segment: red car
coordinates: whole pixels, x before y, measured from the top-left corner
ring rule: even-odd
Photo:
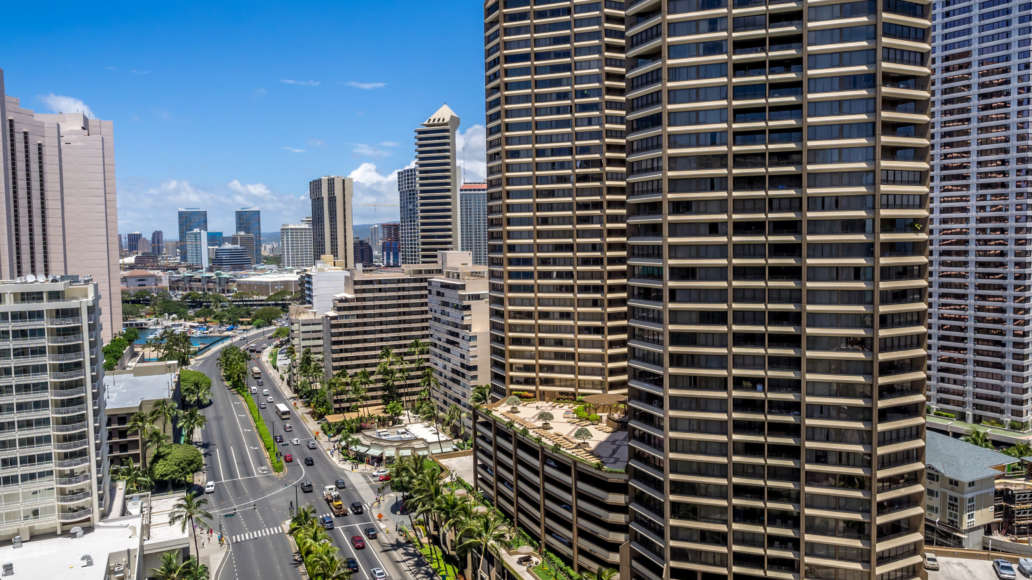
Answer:
[[[363,538],[359,535],[354,535],[351,539],[351,543],[355,549],[361,549],[365,548],[365,543]]]
[[[388,474],[384,474],[386,475],[381,475],[378,477],[378,481],[383,482],[390,481],[391,479],[390,475]]]
[[[293,461],[293,457],[292,454],[285,454],[284,457],[284,461],[289,463]]]

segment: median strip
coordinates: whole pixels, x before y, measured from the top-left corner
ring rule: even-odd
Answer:
[[[270,432],[260,413],[257,405],[247,388],[246,381],[247,366],[249,358],[242,350],[235,346],[228,346],[223,349],[218,361],[223,374],[224,381],[243,398],[247,406],[256,429],[265,447],[271,467],[277,473],[284,471],[284,463],[277,453],[277,449]]]

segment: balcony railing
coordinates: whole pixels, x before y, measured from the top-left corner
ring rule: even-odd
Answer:
[[[85,430],[87,426],[86,422],[77,422],[79,423],[65,424],[58,424],[53,426],[53,431],[60,433],[64,433]]]
[[[88,518],[92,515],[92,509],[85,509],[79,510],[72,512],[63,512],[58,514],[59,521],[64,522],[73,522],[82,520]]]
[[[81,334],[75,334],[73,335],[51,336],[46,339],[52,344],[66,344],[78,342],[82,342],[83,338]]]
[[[83,492],[66,495],[59,495],[57,499],[58,503],[72,503],[80,501],[87,499],[91,497],[91,493],[87,491]]]
[[[56,407],[52,408],[52,415],[68,415],[80,413],[84,412],[86,409],[86,405],[73,405],[75,406],[60,407]]]
[[[90,474],[82,474],[77,476],[67,477],[59,477],[55,478],[56,484],[63,486],[76,485],[90,480]]]

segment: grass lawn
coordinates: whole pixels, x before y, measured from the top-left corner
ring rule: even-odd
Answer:
[[[441,548],[432,544],[420,544],[420,550],[427,562],[431,565],[442,580],[453,580],[457,579],[459,572],[458,568],[448,561],[449,559],[448,555],[444,554]]]

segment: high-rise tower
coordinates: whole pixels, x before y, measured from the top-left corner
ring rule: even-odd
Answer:
[[[318,260],[324,255],[332,255],[336,265],[346,268],[354,267],[354,241],[352,213],[353,181],[350,177],[327,176],[310,181],[309,188],[312,213],[312,224],[314,259]]]
[[[634,578],[756,578],[777,575],[811,578],[923,578],[925,325],[926,319],[930,4],[898,0],[769,4],[748,0],[644,0],[629,3],[627,18],[628,241],[631,534],[630,577]]]
[[[419,256],[420,263],[437,263],[439,251],[457,250],[459,244],[458,195],[459,181],[456,160],[455,138],[460,119],[447,105],[443,105],[416,130],[416,165],[418,194]]]
[[[419,239],[419,195],[417,175],[417,170],[414,166],[398,171],[398,187],[400,210],[400,251],[402,264],[420,264]]]
[[[180,259],[185,261],[184,243],[188,233],[196,229],[207,232],[208,228],[207,221],[207,211],[195,208],[182,208],[178,210],[178,241],[180,248]]]
[[[261,251],[262,246],[261,235],[261,225],[260,210],[257,208],[243,208],[235,211],[236,232],[250,234],[254,236],[254,243],[252,264],[262,264]]]

